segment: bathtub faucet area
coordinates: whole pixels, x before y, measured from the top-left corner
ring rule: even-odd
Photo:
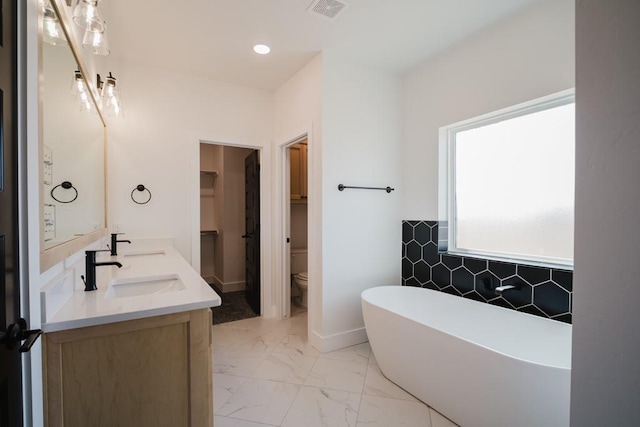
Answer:
[[[509,284],[511,285],[506,285],[495,287],[494,291],[496,295],[502,295],[503,293],[504,292],[512,289],[519,290],[521,289],[521,284]]]

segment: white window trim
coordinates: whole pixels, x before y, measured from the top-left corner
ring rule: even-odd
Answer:
[[[455,136],[458,132],[498,122],[575,102],[575,89],[569,89],[529,101],[439,128],[439,172],[438,195],[438,247],[439,251],[455,255],[531,265],[555,268],[572,269],[573,265],[573,259],[562,259],[551,257],[531,256],[521,257],[516,254],[493,253],[488,251],[468,250],[455,247],[456,238],[454,226],[449,227],[455,217],[456,210],[454,193],[455,189]]]

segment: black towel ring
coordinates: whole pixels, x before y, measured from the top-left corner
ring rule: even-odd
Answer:
[[[70,181],[65,181],[53,187],[50,193],[51,197],[56,201],[60,203],[66,204],[75,201],[78,197],[78,191],[73,185]],[[55,197],[54,192],[58,187],[60,187],[64,189],[72,189],[76,192],[75,193],[74,197],[70,200],[66,201],[60,200],[59,199]]]
[[[142,204],[147,204],[151,199],[152,195],[149,189],[144,186],[145,185],[139,184],[132,190],[131,195],[131,199],[137,204],[144,205]],[[134,196],[135,191],[137,191],[141,192],[146,191],[148,194],[148,198],[146,201],[142,201],[142,202],[135,199]]]

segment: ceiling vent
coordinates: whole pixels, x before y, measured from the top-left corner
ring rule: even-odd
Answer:
[[[320,15],[330,20],[335,20],[340,13],[349,5],[343,1],[333,0],[314,0],[313,2],[307,10],[310,14],[311,13],[315,15]]]

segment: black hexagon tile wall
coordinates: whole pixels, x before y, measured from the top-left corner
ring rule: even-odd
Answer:
[[[572,271],[532,266],[437,253],[438,228],[436,221],[402,221],[402,285],[423,287],[543,317],[549,318],[571,324]],[[520,289],[512,289],[496,296],[493,288],[507,284],[518,284]]]

